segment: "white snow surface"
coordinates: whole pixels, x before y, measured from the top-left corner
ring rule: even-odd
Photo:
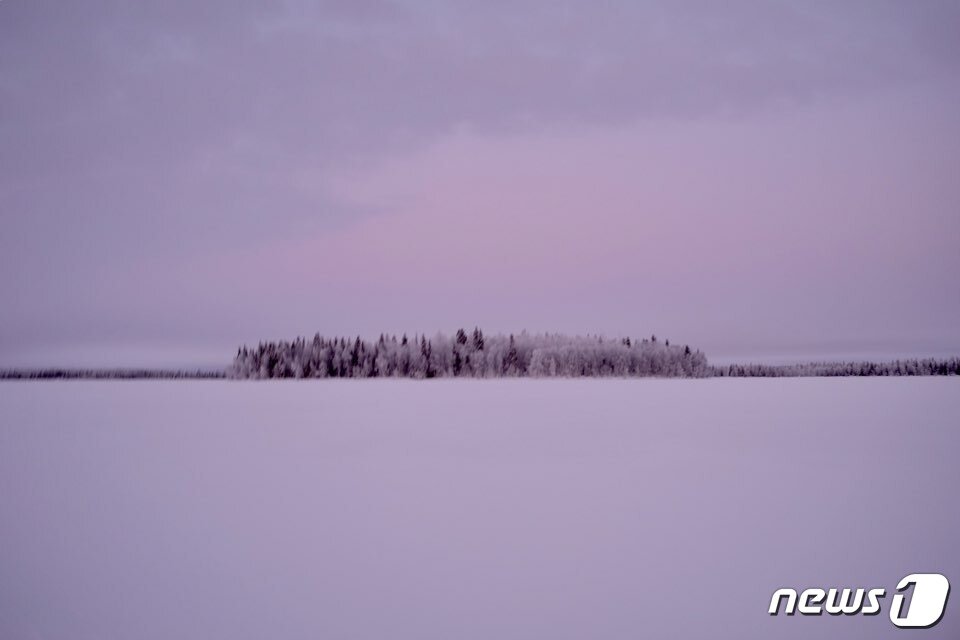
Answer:
[[[960,589],[960,378],[835,378],[831,379],[580,380],[73,381],[0,383],[0,639],[408,639],[865,638],[903,637],[887,617],[899,578],[914,572],[942,572]],[[767,610],[774,589],[815,587],[887,588],[880,616],[769,616]],[[960,638],[960,598],[954,597],[940,625],[920,634],[927,638]]]

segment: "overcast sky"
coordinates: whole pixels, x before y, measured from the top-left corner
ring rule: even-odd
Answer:
[[[492,331],[553,331],[666,336],[701,347],[710,355],[955,353],[960,351],[960,8],[957,2],[378,2],[62,2],[2,0],[0,18],[0,365],[169,364],[227,361],[238,343],[305,334],[449,331],[478,324]]]

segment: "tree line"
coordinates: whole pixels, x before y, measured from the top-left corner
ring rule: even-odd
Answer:
[[[709,375],[713,377],[824,377],[847,376],[929,376],[960,375],[960,357],[940,359],[935,358],[917,359],[905,359],[879,363],[866,361],[854,362],[822,362],[782,365],[754,364],[734,364],[710,367]]]
[[[0,369],[0,380],[111,379],[210,379],[329,378],[415,378],[420,379],[462,377],[479,378],[518,377],[815,377],[858,376],[937,376],[960,375],[960,357],[903,359],[885,362],[821,362],[783,365],[755,364],[709,365],[703,352],[656,337],[608,339],[601,336],[568,336],[557,334],[486,335],[477,327],[471,333],[461,328],[451,337],[439,334],[432,338],[422,335],[396,337],[384,335],[370,341],[357,337],[326,338],[317,334],[311,341],[301,337],[291,341],[261,342],[255,349],[242,345],[232,363],[224,370],[97,369]]]
[[[486,378],[499,377],[704,377],[710,374],[705,354],[686,345],[671,345],[669,340],[660,341],[654,336],[637,340],[629,338],[612,340],[599,336],[568,336],[557,334],[486,335],[477,327],[470,333],[461,328],[452,336],[439,334],[429,339],[426,335],[381,336],[375,341],[345,337],[327,338],[317,334],[311,341],[301,337],[291,341],[263,342],[254,348],[241,346],[226,374],[232,378],[357,378],[394,377],[422,379],[460,377]]]
[[[223,370],[167,370],[139,368],[135,369],[78,369],[46,368],[44,369],[14,369],[0,370],[0,379],[13,380],[91,379],[221,379],[227,377]]]

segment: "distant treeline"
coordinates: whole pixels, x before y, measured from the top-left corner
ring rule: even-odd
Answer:
[[[551,334],[486,335],[478,327],[470,333],[461,328],[451,337],[439,334],[430,339],[425,336],[401,337],[382,335],[373,342],[359,338],[325,338],[318,334],[312,339],[261,343],[255,348],[241,347],[226,375],[233,378],[417,378],[421,379],[460,377],[486,378],[509,377],[703,377],[709,374],[706,357],[688,346],[671,345],[669,340],[660,341],[654,336],[638,340],[627,338],[611,340],[596,336],[570,336]]]
[[[0,370],[0,379],[14,380],[19,379],[29,380],[48,379],[218,379],[225,378],[225,373],[221,371],[198,370],[194,371],[142,369],[50,369],[36,369]]]
[[[960,358],[943,359],[907,359],[878,363],[865,361],[859,362],[824,362],[784,365],[750,364],[734,364],[722,366],[711,366],[709,375],[715,377],[825,377],[848,376],[929,376],[960,375]]]
[[[71,369],[61,368],[0,370],[0,380],[113,379],[220,379],[325,378],[398,378],[603,377],[830,377],[853,376],[939,376],[960,375],[960,358],[905,359],[886,362],[822,362],[784,365],[754,364],[709,365],[703,352],[652,337],[640,339],[546,334],[486,335],[478,328],[469,333],[461,328],[452,338],[439,334],[432,338],[382,335],[375,341],[344,337],[328,338],[317,335],[312,339],[260,343],[256,348],[241,347],[227,370],[95,369]]]

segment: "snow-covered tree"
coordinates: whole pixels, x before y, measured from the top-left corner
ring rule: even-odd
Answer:
[[[440,334],[430,338],[422,335],[410,340],[405,334],[400,341],[382,335],[375,341],[367,341],[360,337],[329,339],[316,334],[310,343],[303,338],[287,341],[261,343],[257,348],[240,347],[229,371],[230,377],[245,378],[310,377],[411,377],[416,378],[530,376],[543,377],[618,376],[622,377],[653,376],[702,377],[708,372],[705,356],[700,352],[651,339],[640,341],[628,339],[606,340],[598,336],[568,336],[553,334],[534,335],[527,333],[485,336],[478,327],[469,335],[461,328],[451,338]]]

